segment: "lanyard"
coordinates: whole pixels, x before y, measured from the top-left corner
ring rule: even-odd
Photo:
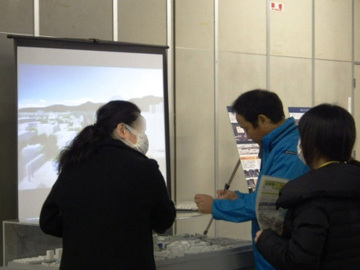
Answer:
[[[318,169],[328,165],[332,163],[341,163],[338,161],[331,161],[327,162],[323,164],[316,168]]]

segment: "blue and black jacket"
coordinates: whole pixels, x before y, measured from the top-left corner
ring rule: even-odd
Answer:
[[[267,175],[292,180],[304,174],[308,171],[308,167],[297,157],[297,145],[300,137],[297,126],[293,117],[291,117],[282,125],[263,137],[262,142],[262,148],[259,155],[261,159],[261,167],[258,179],[257,186],[258,188],[262,175]],[[255,233],[260,230],[259,225],[256,218],[255,205],[257,193],[257,189],[251,193],[243,193],[236,191],[239,198],[233,201],[220,199],[214,200],[213,209],[213,215],[214,219],[235,222],[241,222],[252,221],[252,235],[254,252],[255,264],[257,270],[274,269],[262,256],[257,250],[254,243]]]

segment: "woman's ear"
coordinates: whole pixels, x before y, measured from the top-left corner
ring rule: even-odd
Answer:
[[[116,126],[116,130],[115,128],[114,133],[115,137],[119,138],[124,139],[127,137],[127,132],[128,132],[126,127],[124,123],[120,123]]]

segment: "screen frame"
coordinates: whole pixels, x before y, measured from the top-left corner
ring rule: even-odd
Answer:
[[[167,74],[168,70],[167,63],[167,52],[168,46],[152,45],[132,43],[111,41],[107,41],[96,39],[78,39],[64,38],[42,37],[15,35],[8,35],[9,38],[14,40],[16,70],[18,65],[17,60],[18,56],[17,55],[18,47],[30,47],[49,48],[60,49],[83,50],[95,51],[116,52],[151,54],[162,55],[163,75],[163,88],[164,110],[165,145],[166,157],[166,185],[170,198],[172,193],[171,190],[171,174],[170,131],[168,83],[168,78]],[[18,75],[16,71],[16,101],[18,99]],[[16,180],[17,190],[19,190],[18,183],[18,171]],[[18,115],[18,102],[16,102],[16,110]],[[17,206],[19,217],[19,205]],[[18,134],[18,125],[16,125],[17,129]],[[19,167],[17,163],[15,167]]]

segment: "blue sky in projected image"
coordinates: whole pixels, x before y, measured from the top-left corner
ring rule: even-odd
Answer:
[[[105,102],[115,99],[120,99],[127,100],[130,98],[138,98],[149,95],[163,97],[163,86],[162,69],[156,69],[125,68],[115,67],[94,67],[72,66],[38,65],[33,65],[23,64],[19,67],[18,98],[19,108],[30,107],[43,107],[55,104],[62,104],[72,106],[78,105],[90,101],[96,103]]]

